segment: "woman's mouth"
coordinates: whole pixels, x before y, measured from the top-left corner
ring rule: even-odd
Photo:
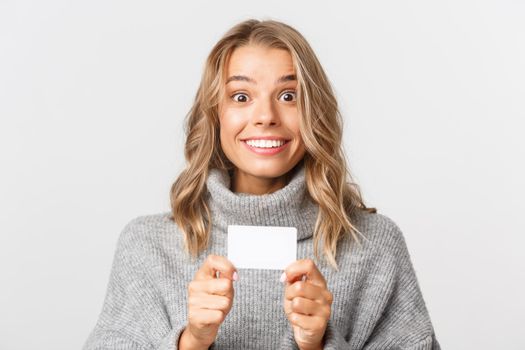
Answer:
[[[276,139],[265,139],[267,140],[259,139],[249,139],[247,140],[242,140],[242,143],[251,151],[257,154],[264,155],[272,155],[277,154],[285,150],[290,142],[290,140]]]

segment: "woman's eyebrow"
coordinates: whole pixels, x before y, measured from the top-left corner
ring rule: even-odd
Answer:
[[[276,80],[275,85],[282,83],[289,81],[296,81],[296,76],[295,74],[291,74],[289,75],[285,75]]]
[[[236,75],[229,77],[226,82],[226,84],[227,84],[232,81],[244,81],[249,82],[254,84],[258,83],[253,79],[249,77],[241,75]],[[292,74],[288,75],[286,75],[282,76],[275,81],[276,85],[284,82],[291,81],[295,81],[296,79],[296,75]]]
[[[252,79],[246,76],[240,75],[235,75],[230,77],[229,77],[226,82],[226,84],[227,84],[232,81],[246,81],[251,83],[256,84],[255,80]]]

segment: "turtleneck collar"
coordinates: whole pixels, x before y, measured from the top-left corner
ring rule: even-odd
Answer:
[[[308,193],[305,180],[304,166],[301,162],[296,168],[292,169],[293,173],[289,183],[284,187],[270,194],[256,195],[232,192],[230,189],[231,179],[228,171],[215,168],[210,170],[207,181],[208,201],[211,212],[212,225],[221,232],[226,233],[228,225],[286,226],[297,228],[298,241],[312,237],[319,208],[317,204],[312,200]]]

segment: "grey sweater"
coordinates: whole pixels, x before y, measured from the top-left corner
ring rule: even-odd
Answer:
[[[187,322],[187,286],[209,253],[227,257],[227,225],[232,224],[247,225],[292,226],[297,228],[297,259],[313,258],[333,296],[332,311],[325,335],[325,349],[440,349],[416,277],[402,233],[397,225],[385,215],[362,212],[352,214],[351,220],[367,238],[361,245],[354,244],[347,236],[338,245],[336,259],[340,271],[335,270],[323,260],[319,261],[314,259],[312,234],[319,207],[307,195],[304,170],[301,166],[285,187],[273,193],[260,196],[230,192],[230,178],[227,172],[212,169],[207,180],[208,200],[212,215],[212,235],[208,248],[193,260],[185,254],[182,233],[170,218],[170,212],[137,217],[130,221],[121,232],[117,244],[104,303],[96,324],[84,346],[84,350],[105,349],[156,349],[160,350],[177,349],[178,339]],[[235,292],[232,308],[219,329],[217,337],[209,349],[297,349],[292,330],[283,309],[284,286],[279,280],[282,270],[239,269],[239,280],[234,283]]]

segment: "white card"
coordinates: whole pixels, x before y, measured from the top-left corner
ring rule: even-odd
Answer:
[[[283,270],[290,264],[296,260],[297,254],[297,229],[294,227],[262,226],[228,225],[228,259],[233,263],[236,268],[269,269]]]

